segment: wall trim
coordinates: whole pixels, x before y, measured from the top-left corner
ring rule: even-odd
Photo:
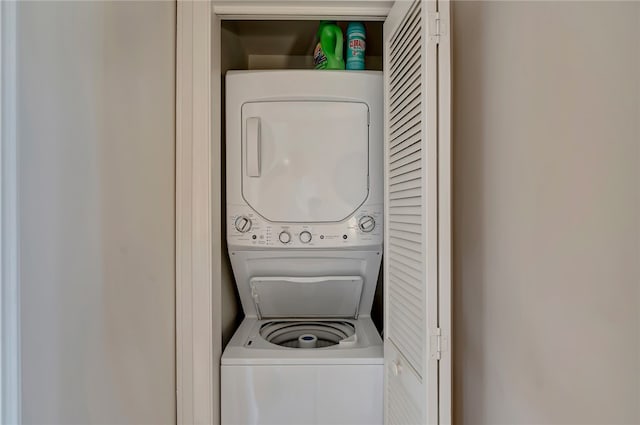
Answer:
[[[16,424],[21,422],[20,306],[19,267],[19,253],[18,174],[17,111],[17,72],[16,67],[17,37],[17,2],[1,2],[0,7],[0,67],[1,71],[0,86],[1,111],[0,116],[0,131],[1,137],[0,164],[0,272],[2,283],[0,294],[0,332],[1,336],[0,363],[0,421],[6,424]]]
[[[330,19],[348,18],[352,20],[384,20],[388,14],[394,2],[390,1],[371,0],[339,1],[301,1],[297,0],[281,1],[236,1],[216,1],[213,5],[213,13],[228,19],[316,19],[320,17],[324,19]]]
[[[453,395],[452,380],[453,355],[452,346],[453,331],[452,322],[452,224],[452,171],[451,110],[451,33],[450,0],[438,0],[438,10],[440,21],[440,31],[438,53],[438,208],[438,296],[439,326],[442,332],[442,353],[439,365],[439,390],[438,407],[439,415],[438,420],[440,424],[452,424],[452,400]]]
[[[220,254],[220,199],[212,194],[220,194],[220,180],[218,174],[212,174],[212,164],[220,163],[219,152],[211,149],[211,31],[211,2],[185,0],[177,2],[176,85],[176,362],[177,424],[219,424],[219,360],[221,351],[220,284]]]

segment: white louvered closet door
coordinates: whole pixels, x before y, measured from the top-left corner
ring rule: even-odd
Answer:
[[[449,226],[450,204],[449,68],[449,44],[441,29],[448,28],[448,2],[397,0],[384,25],[385,57],[384,61],[385,83],[385,229],[384,273],[385,291],[385,425],[408,425],[450,423],[450,365],[448,344],[450,332],[450,232]],[[447,66],[439,66],[439,58],[444,60]]]

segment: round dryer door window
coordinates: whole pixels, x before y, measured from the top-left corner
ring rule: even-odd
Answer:
[[[243,161],[242,192],[247,203],[260,215],[272,222],[338,222],[350,217],[368,198],[368,118],[369,112],[366,104],[353,102],[311,101],[246,102],[242,108],[242,149]]]

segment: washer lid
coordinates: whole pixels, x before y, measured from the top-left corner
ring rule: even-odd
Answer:
[[[254,210],[266,219],[273,222],[338,222],[350,217],[368,198],[368,121],[369,111],[366,103],[322,101],[274,101],[270,102],[249,102],[242,105],[242,154],[243,158],[242,189],[243,197]]]
[[[359,305],[363,287],[363,278],[359,276],[324,276],[320,277],[255,277],[250,279],[251,294],[256,308],[258,318],[283,318],[287,317],[304,318],[332,317],[351,318],[357,318]]]

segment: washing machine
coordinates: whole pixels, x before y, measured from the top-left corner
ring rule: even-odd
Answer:
[[[370,317],[382,256],[383,234],[383,175],[382,152],[383,81],[381,72],[290,70],[282,71],[230,71],[226,76],[226,173],[227,243],[234,276],[245,317],[224,351],[221,362],[221,420],[224,425],[255,424],[351,424],[374,425],[383,423],[383,342]]]

